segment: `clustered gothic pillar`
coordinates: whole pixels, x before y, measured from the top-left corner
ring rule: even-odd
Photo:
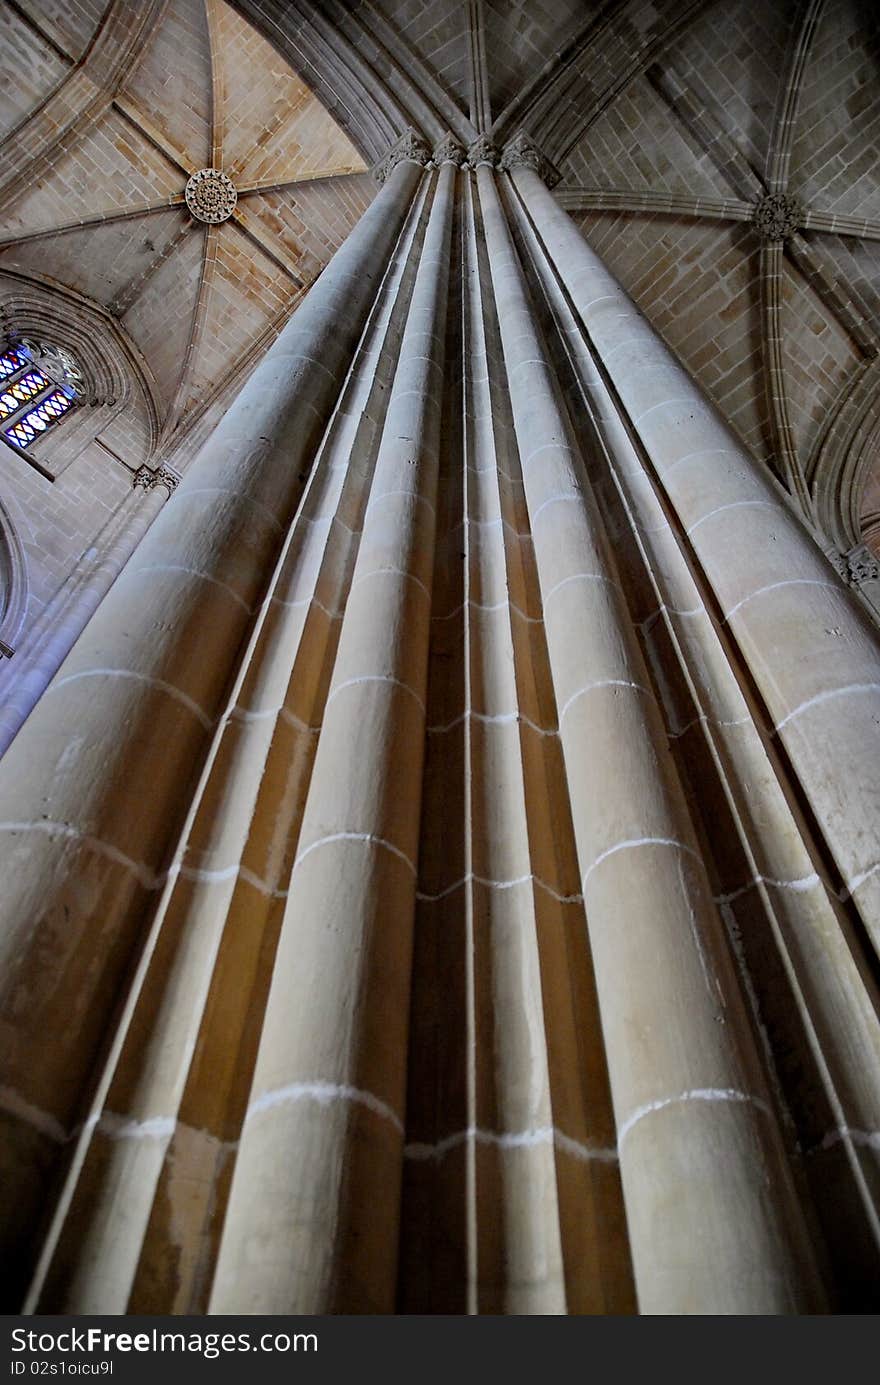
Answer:
[[[679,1312],[725,1301],[733,1311],[758,1311],[759,1304],[787,1312],[805,1305],[800,1282],[810,1256],[765,1092],[741,1037],[744,1029],[702,866],[643,661],[620,598],[617,573],[575,453],[491,172],[481,167],[478,176],[504,356],[511,394],[566,769],[617,1121],[618,1145],[637,1285],[643,1306],[664,1312],[678,1295]],[[692,1254],[697,1235],[715,1246],[705,1260]],[[653,1035],[649,1053],[636,1039],[640,1033]]]
[[[154,522],[0,763],[3,1111],[7,1306],[46,1312],[804,1312],[869,1303],[876,1281],[880,1054],[876,983],[878,856],[871,754],[877,740],[880,657],[873,631],[810,539],[586,245],[545,187],[546,164],[522,135],[499,157],[485,138],[466,153],[448,136],[431,156],[411,132],[382,161],[382,189]]]
[[[210,1311],[386,1311],[394,1296],[409,992],[425,709],[430,603],[452,210],[456,167],[446,161],[433,181],[425,230],[350,587],[293,869],[249,1105],[244,1123]]]
[[[624,410],[714,593],[722,619],[734,635],[768,709],[774,731],[793,760],[801,784],[821,822],[845,895],[857,903],[880,948],[880,862],[877,855],[875,758],[868,751],[878,744],[880,689],[876,633],[832,575],[819,548],[780,499],[770,480],[756,467],[684,371],[553,200],[535,169],[519,166],[512,175]]]
[[[876,1210],[880,1178],[874,1135],[880,1121],[880,1045],[874,948],[878,919],[864,890],[878,871],[877,816],[866,768],[853,783],[836,783],[859,746],[870,762],[877,721],[864,737],[837,715],[813,747],[793,738],[778,744],[797,715],[777,700],[782,687],[814,714],[850,695],[867,701],[879,695],[876,633],[821,559],[818,548],[612,279],[554,204],[535,168],[524,162],[512,172],[521,201],[512,200],[512,213],[550,309],[576,412],[599,449],[598,484],[615,496],[607,519],[629,534],[628,596],[667,714],[670,739],[701,815],[715,820],[707,856],[719,906],[760,1033],[772,1035],[770,1075],[806,1155],[805,1170],[840,1276],[856,1299],[869,1302],[878,1249]],[[769,531],[743,531],[703,548],[703,520],[722,519],[728,510],[767,512]],[[738,622],[754,599],[788,598],[794,589],[806,598],[756,627],[762,646]],[[863,868],[843,880],[833,857],[835,841],[858,853]],[[672,428],[652,434],[648,423],[668,408],[677,420]],[[811,757],[819,745],[837,747],[819,777]],[[589,312],[608,314],[605,332],[584,328]],[[786,560],[767,576],[781,539],[788,544]],[[818,792],[813,814],[801,804],[814,786]],[[732,476],[747,497],[728,500]],[[838,830],[843,803],[849,828]],[[640,393],[642,370],[650,386]]]
[[[150,937],[146,921],[163,882],[164,863],[182,820],[266,579],[299,500],[312,458],[328,421],[417,178],[417,165],[401,160],[367,213],[252,377],[121,576],[4,758],[0,824],[6,855],[2,926],[4,1087],[3,1214],[27,1233],[46,1198],[46,1185],[87,1104],[123,988],[136,976],[137,951]],[[6,1254],[5,1269],[16,1277],[27,1266],[24,1257]]]

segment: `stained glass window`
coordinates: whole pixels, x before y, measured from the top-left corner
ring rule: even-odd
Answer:
[[[4,380],[15,374],[29,365],[31,361],[31,352],[26,348],[20,347],[16,349],[10,349],[0,357],[0,380]]]
[[[52,378],[34,365],[34,353],[26,343],[8,347],[0,356],[0,421],[9,425],[4,428],[4,438],[25,449],[76,405],[77,388]],[[51,359],[51,349],[38,345],[37,352],[38,360]]]
[[[30,371],[16,378],[0,396],[0,418],[8,417],[34,398],[50,385],[50,381],[40,371]]]
[[[62,389],[58,388],[47,395],[33,408],[21,416],[7,431],[7,436],[22,447],[26,447],[48,427],[70,409],[73,401]]]

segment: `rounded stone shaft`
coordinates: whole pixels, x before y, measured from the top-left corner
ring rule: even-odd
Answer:
[[[863,966],[846,917],[816,867],[813,846],[787,793],[785,776],[761,732],[753,701],[744,695],[724,633],[713,620],[695,576],[584,335],[584,331],[521,206],[513,210],[548,298],[578,381],[576,408],[585,406],[608,459],[607,491],[618,493],[650,574],[655,606],[635,611],[651,661],[667,689],[670,737],[680,748],[679,764],[699,765],[701,804],[712,803],[713,783],[702,781],[708,767],[699,747],[708,749],[732,816],[709,821],[714,808],[702,807],[721,887],[720,906],[760,1023],[777,1036],[776,1049],[788,1050],[784,1091],[804,1149],[810,1186],[829,1241],[835,1241],[845,1274],[875,1276],[880,1249],[880,1162],[864,1133],[880,1127],[880,999],[869,971]],[[781,958],[776,983],[756,999],[755,984],[766,951]],[[810,1091],[804,1069],[827,1095],[827,1115]],[[681,703],[684,682],[691,696]],[[799,1055],[794,1077],[791,1054]]]
[[[438,173],[350,590],[291,882],[247,1115],[245,1119],[211,1300],[211,1313],[390,1312],[395,1288],[412,939],[422,769],[435,516],[452,213],[456,168],[447,162]]]
[[[878,760],[880,756],[880,649],[875,628],[847,591],[807,531],[604,265],[532,169],[519,167],[512,179],[624,406],[716,596],[811,805],[838,868],[843,897],[851,896],[880,951],[880,847],[876,829]]]
[[[504,479],[513,442],[496,412],[504,378],[490,324],[491,283],[481,261],[472,186],[465,202],[465,409],[467,418],[464,535],[468,571],[465,616],[465,746],[470,837],[467,854],[470,875],[456,904],[469,918],[474,994],[472,1015],[473,1089],[464,1156],[473,1170],[475,1235],[471,1244],[471,1311],[522,1314],[566,1313],[566,1292],[556,1165],[563,1156],[544,1133],[553,1129],[553,1115],[540,954],[541,918],[533,884],[528,792],[510,589],[516,581],[511,553],[512,486]],[[488,609],[482,610],[470,594],[477,592]]]
[[[576,456],[492,172],[481,167],[477,177],[537,566],[618,1130],[618,1146],[640,1310],[648,1313],[798,1312],[823,1302],[805,1228],[760,1073],[681,789],[604,534]]]
[[[117,581],[0,764],[0,868],[6,885],[0,905],[0,1016],[0,1105],[4,1127],[2,1166],[4,1261],[16,1284],[28,1269],[13,1248],[30,1225],[72,1127],[162,877],[162,867],[232,676],[241,647],[342,382],[419,176],[417,164],[401,162],[225,415],[177,492],[150,529],[136,557],[142,583]]]
[[[218,1181],[214,1160],[229,1157],[239,1131],[229,1108],[230,1084],[247,1061],[240,1025],[254,1025],[266,996],[249,986],[289,876],[287,850],[293,851],[319,729],[324,694],[322,668],[338,637],[338,599],[346,591],[373,448],[369,409],[378,407],[394,372],[390,356],[398,341],[397,318],[406,314],[400,281],[422,204],[416,196],[312,472],[309,493],[291,526],[240,664],[228,705],[234,708],[215,733],[175,856],[176,871],[154,912],[147,966],[116,1032],[117,1052],[105,1069],[105,1090],[97,1092],[24,1310],[66,1312],[197,1311],[205,1306],[193,1247],[212,1242],[212,1209],[219,1220],[227,1189]]]

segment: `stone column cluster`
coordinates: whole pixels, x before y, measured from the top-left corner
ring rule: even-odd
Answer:
[[[150,488],[134,520],[119,516],[119,555],[149,527],[115,581],[82,576],[96,612],[0,763],[3,1199],[7,1308],[41,1312],[797,1313],[871,1304],[880,1256],[877,765],[880,655],[873,627],[805,531],[555,203],[550,168],[523,134],[499,154],[485,138],[465,152],[450,135],[431,154],[412,131],[382,160],[379,195],[262,362],[167,505]]]

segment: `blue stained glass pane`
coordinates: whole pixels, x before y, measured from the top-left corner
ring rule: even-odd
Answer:
[[[31,442],[36,435],[34,431],[26,426],[25,422],[21,420],[12,428],[6,431],[6,437],[20,446],[25,447]]]
[[[0,356],[0,379],[6,379],[23,369],[30,363],[30,352],[25,348],[14,348],[9,350]]]
[[[41,372],[34,370],[14,380],[0,396],[0,418],[7,417],[37,395],[49,385],[50,381]]]
[[[22,447],[26,447],[71,407],[72,401],[62,389],[55,389],[35,406],[15,422],[6,432],[6,437]]]

